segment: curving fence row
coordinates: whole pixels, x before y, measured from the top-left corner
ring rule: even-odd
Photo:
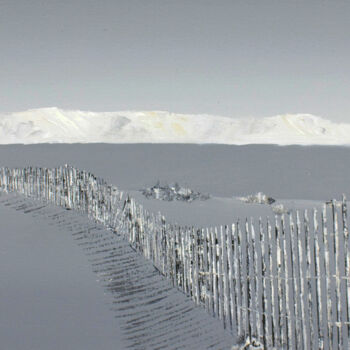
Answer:
[[[244,347],[290,349],[350,349],[350,241],[348,225],[347,203],[344,195],[341,201],[333,200],[324,204],[323,210],[295,211],[289,214],[256,220],[248,219],[238,221],[229,226],[210,228],[186,227],[167,223],[163,215],[150,213],[126,194],[90,173],[69,166],[51,169],[31,167],[20,169],[0,168],[0,190],[6,192],[15,192],[69,209],[79,210],[129,241],[130,245],[153,263],[160,273],[168,277],[174,285],[188,295],[212,315],[222,320],[223,326],[231,330],[234,340]]]

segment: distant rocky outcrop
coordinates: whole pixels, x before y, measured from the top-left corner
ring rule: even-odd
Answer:
[[[148,188],[142,189],[141,192],[146,198],[150,199],[154,199],[166,201],[180,201],[191,202],[195,200],[206,200],[210,198],[209,194],[204,194],[200,193],[188,188],[181,187],[178,183],[161,185],[159,180],[156,185]]]
[[[259,192],[253,195],[249,195],[244,197],[239,197],[240,200],[246,203],[257,204],[266,204],[270,205],[274,203],[276,200],[272,198],[261,192]]]

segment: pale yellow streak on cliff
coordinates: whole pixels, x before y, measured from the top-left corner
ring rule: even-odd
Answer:
[[[164,129],[164,124],[161,122],[154,122],[153,125],[154,127],[160,129]]]
[[[149,116],[154,117],[158,117],[158,113],[153,111],[151,111],[147,113]]]
[[[175,122],[173,123],[171,124],[173,125],[171,125],[174,130],[176,134],[181,135],[187,135],[187,133],[185,129],[179,124]]]
[[[289,126],[292,128],[293,128],[299,132],[300,134],[305,135],[309,134],[309,133],[293,124],[288,118],[288,115],[285,115],[282,117],[284,122]]]

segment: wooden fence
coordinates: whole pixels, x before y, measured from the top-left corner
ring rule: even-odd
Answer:
[[[185,227],[169,224],[161,214],[152,214],[113,186],[87,172],[66,166],[55,169],[34,168],[16,169],[0,168],[0,190],[7,192],[17,192],[33,198],[87,213],[92,218],[126,238],[133,247],[154,263],[155,267],[172,281],[173,285],[180,289],[214,316],[222,320],[223,326],[231,330],[235,341],[267,349],[350,349],[350,242],[348,226],[347,205],[345,197],[339,202],[333,200],[325,204],[321,212],[314,210],[301,212],[297,211],[285,215],[256,220],[250,219],[238,221],[231,225],[212,228]]]

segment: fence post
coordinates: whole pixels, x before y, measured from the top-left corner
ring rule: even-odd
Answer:
[[[300,297],[294,293],[294,279],[295,277],[293,272],[294,260],[292,242],[294,238],[293,231],[294,228],[291,224],[291,214],[289,214],[289,224],[286,229],[284,225],[285,233],[285,259],[284,263],[286,267],[286,306],[288,326],[288,339],[291,349],[297,349],[297,338],[296,325],[297,321],[295,315],[295,308],[296,298]],[[287,222],[284,223],[287,224]]]
[[[278,259],[278,278],[279,292],[280,316],[281,338],[281,346],[288,346],[288,328],[287,319],[286,287],[287,283],[286,277],[285,254],[285,221],[283,213],[281,218],[275,217],[276,223],[277,245],[279,258]]]
[[[246,221],[247,248],[247,263],[248,285],[248,296],[249,318],[249,333],[250,337],[257,338],[257,319],[256,314],[257,310],[256,303],[256,276],[254,272],[256,260],[255,259],[254,234],[254,230],[252,218]]]
[[[347,294],[345,300],[347,303],[347,318],[348,326],[347,324],[348,334],[348,342],[349,344],[350,330],[350,277],[349,279],[350,273],[350,238],[348,226],[348,218],[347,201],[345,195],[343,195],[342,202],[342,220],[344,240],[345,258],[345,275],[344,281]]]
[[[194,299],[197,305],[199,304],[200,300],[200,296],[199,275],[199,254],[198,247],[199,231],[194,229],[192,226],[193,247],[193,266],[194,264],[193,273],[194,295]]]
[[[207,230],[203,229],[201,231],[203,246],[203,266],[202,273],[204,284],[203,289],[204,287],[204,301],[205,309],[209,312],[210,308],[209,297],[210,293],[209,288],[209,280],[210,274],[208,264],[208,245],[207,234]]]
[[[263,296],[264,322],[264,347],[268,349],[274,346],[273,318],[272,293],[272,282],[271,261],[271,257],[270,234],[271,229],[268,218],[266,224],[266,232],[263,228],[261,223],[260,227],[260,231],[262,235],[262,239],[263,243],[262,247],[263,265],[263,272],[264,292]]]
[[[332,230],[330,235],[328,235],[329,241],[329,259],[330,275],[329,273],[330,282],[329,286],[330,288],[330,292],[331,308],[330,306],[331,315],[330,319],[331,325],[331,332],[332,346],[335,347],[339,344],[339,334],[337,324],[338,321],[337,292],[336,263],[335,248],[336,250],[336,242],[335,244],[337,227],[335,207],[335,200],[332,200],[330,204],[331,206],[331,210]]]
[[[261,231],[262,227],[261,218],[259,218],[258,227],[257,233],[254,227],[254,222],[251,223],[252,227],[252,236],[254,247],[254,258],[255,264],[254,273],[256,277],[256,302],[257,312],[256,316],[257,326],[257,337],[259,342],[263,343],[264,329],[263,318],[264,320],[264,311],[265,313],[263,302],[264,297],[263,296],[264,291],[263,284],[263,267],[262,246],[263,242],[262,241],[262,235]]]
[[[224,327],[226,328],[230,327],[230,311],[229,302],[230,298],[229,287],[228,262],[227,255],[228,257],[227,250],[227,234],[228,229],[226,225],[225,224],[224,230],[222,226],[221,227],[221,244],[222,258],[223,270],[222,268],[223,276],[223,284],[224,306],[224,318],[223,316],[224,323]]]
[[[234,229],[236,225],[232,224],[232,226],[227,228],[227,236],[226,234],[227,242],[227,254],[229,274],[228,276],[229,282],[229,287],[230,309],[231,331],[232,331],[234,339],[237,339],[237,308],[235,290],[235,285],[236,281],[234,281],[234,272],[233,249],[233,237],[232,237],[235,233]]]
[[[237,331],[239,339],[245,335],[245,328],[244,330],[245,325],[243,321],[243,317],[244,309],[243,311],[242,292],[241,266],[241,253],[240,251],[242,248],[240,244],[241,243],[240,238],[240,233],[239,220],[235,225],[236,230],[233,232],[234,248],[233,257],[234,255],[234,267],[236,287],[235,292],[236,290],[237,310]]]
[[[215,232],[211,227],[211,231],[212,261],[212,265],[213,267],[212,272],[213,298],[214,310],[214,314],[217,318],[219,315],[219,305],[217,277],[217,252],[216,237]]]
[[[349,348],[349,340],[348,340],[350,328],[350,324],[345,324],[349,321],[347,300],[349,291],[350,288],[347,288],[348,279],[350,276],[346,274],[346,236],[347,232],[346,213],[346,202],[344,194],[340,204],[341,208],[341,216],[340,216],[342,223],[341,227],[343,232],[340,232],[337,226],[336,238],[337,246],[336,245],[337,257],[337,279],[338,285],[337,292],[338,290],[339,313],[339,320],[341,324],[339,328],[341,341],[340,344],[343,348]],[[339,218],[337,214],[336,219]]]
[[[328,253],[326,249],[326,242],[325,238],[327,229],[325,224],[326,222],[325,211],[321,211],[320,221],[321,223],[321,229],[316,231],[317,233],[317,252],[318,264],[317,262],[318,270],[318,280],[319,298],[320,302],[319,302],[321,322],[322,323],[321,328],[320,335],[321,333],[320,341],[321,339],[320,345],[326,349],[330,349],[328,319],[328,310],[327,303],[328,305],[327,290],[327,273],[328,269],[326,266],[326,257],[328,260]]]
[[[249,291],[248,268],[248,245],[247,241],[248,227],[248,222],[246,218],[244,226],[244,233],[240,230],[239,230],[241,249],[241,272],[242,296],[243,318],[244,329],[245,335],[245,339],[248,335],[248,340],[250,343],[251,339],[250,319],[249,304]]]
[[[207,228],[206,233],[207,240],[208,244],[208,267],[209,271],[208,278],[209,301],[208,301],[210,313],[215,316],[214,303],[215,305],[214,296],[214,290],[213,279],[214,281],[213,272],[213,246],[212,241],[211,232],[209,228]]]

